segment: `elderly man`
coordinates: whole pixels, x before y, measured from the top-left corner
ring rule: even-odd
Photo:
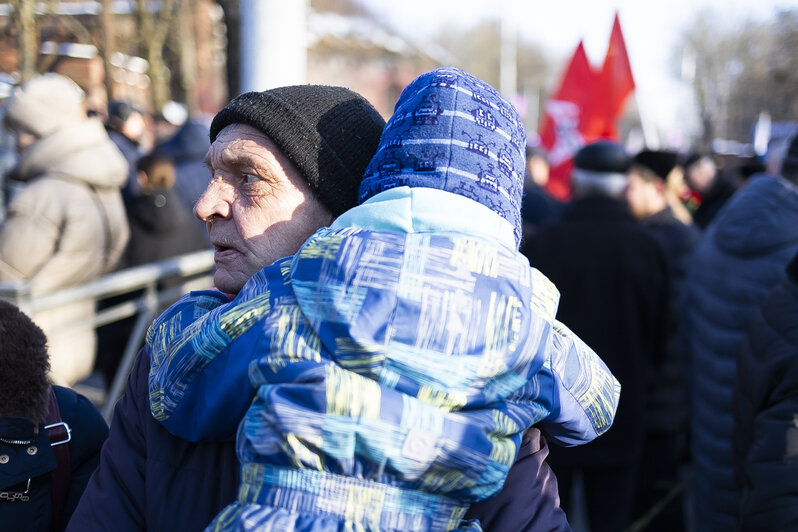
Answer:
[[[566,511],[575,473],[581,473],[590,528],[593,532],[624,530],[632,521],[631,502],[635,494],[637,462],[642,451],[651,365],[661,359],[666,336],[669,275],[666,256],[658,243],[633,216],[624,199],[628,183],[629,158],[622,146],[603,139],[582,147],[575,156],[571,186],[573,201],[565,208],[556,222],[543,229],[526,247],[530,261],[557,285],[562,295],[557,316],[597,351],[624,388],[613,428],[606,436],[578,448],[552,450],[551,465],[557,475]]]
[[[376,149],[385,122],[366,100],[345,88],[320,86],[294,86],[241,95],[216,115],[211,130],[212,144],[206,159],[212,175],[210,184],[196,205],[195,214],[205,221],[216,252],[215,287],[229,295],[237,294],[252,275],[277,259],[295,253],[308,236],[357,203],[357,191],[366,166]],[[70,523],[69,530],[201,530],[219,511],[235,499],[239,468],[233,442],[190,442],[173,436],[151,416],[148,391],[149,357],[144,350],[138,357],[125,393],[117,405],[109,439],[104,448],[100,465]],[[528,529],[517,524],[524,518],[528,523],[545,521],[549,530],[569,528],[556,498],[556,482],[542,461],[547,451],[536,435],[523,451],[509,478],[533,486],[535,497],[513,525],[515,530]],[[497,507],[512,503],[512,490],[505,489],[495,500],[495,508],[483,511],[487,521],[502,523]]]

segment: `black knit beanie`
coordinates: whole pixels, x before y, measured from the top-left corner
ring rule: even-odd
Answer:
[[[273,141],[296,166],[320,201],[336,216],[357,205],[358,189],[365,170],[377,147],[385,122],[376,109],[364,98],[351,90],[341,87],[317,85],[301,85],[275,88],[264,92],[249,92],[236,97],[214,117],[210,129],[211,143],[226,126],[237,123],[249,125],[261,131]]]

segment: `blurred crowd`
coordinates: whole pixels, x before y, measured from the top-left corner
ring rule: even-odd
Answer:
[[[568,201],[557,200],[547,190],[549,166],[546,150],[527,144],[518,245],[522,254],[559,289],[558,319],[595,351],[622,387],[612,428],[596,440],[577,447],[548,446],[547,461],[556,478],[554,501],[571,519],[579,504],[589,531],[657,530],[668,531],[788,530],[798,528],[798,424],[798,137],[763,160],[730,161],[709,153],[646,149],[631,154],[617,141],[601,140],[585,145],[575,154]],[[211,176],[204,160],[221,128],[191,118],[175,123],[151,115],[127,101],[112,101],[103,112],[86,113],[82,91],[65,76],[47,73],[2,93],[0,250],[0,281],[28,281],[35,296],[96,279],[107,273],[212,247],[206,224]],[[12,307],[0,306],[0,376],[22,374],[22,360],[39,360],[46,337],[47,361],[28,365],[36,377],[2,391],[0,403],[27,406],[1,410],[5,417],[45,418],[51,381],[64,418],[76,427],[91,424],[81,471],[72,475],[83,491],[108,431],[78,390],[100,404],[117,371],[133,320],[116,322],[100,328],[76,325],[63,332],[63,323],[96,313],[98,303],[90,301],[35,313],[30,323]],[[259,117],[237,110],[247,119],[237,118],[272,136]],[[75,511],[80,493],[74,493],[54,507]],[[20,484],[27,473],[8,478],[2,489]],[[229,467],[229,441],[218,451]],[[99,306],[117,303],[136,294],[123,294]],[[25,352],[10,337],[24,336]],[[28,430],[21,425],[0,425],[5,430]],[[313,190],[321,199],[334,192]],[[69,515],[52,514],[66,525]],[[26,390],[36,389],[35,398],[25,398]],[[52,494],[62,493],[53,480]]]
[[[43,74],[18,87],[3,84],[2,175],[3,204],[0,231],[0,280],[28,282],[34,296],[97,279],[103,274],[164,259],[191,251],[211,248],[203,224],[192,215],[193,205],[210,178],[202,161],[208,146],[208,125],[202,121],[155,117],[125,101],[111,101],[106,110],[86,109],[84,92],[69,78],[55,73]],[[91,324],[64,327],[95,313],[95,301],[88,300],[37,313],[33,318],[49,336],[52,381],[65,386],[87,385],[85,391],[99,400],[113,376],[131,324],[116,322],[95,332]]]

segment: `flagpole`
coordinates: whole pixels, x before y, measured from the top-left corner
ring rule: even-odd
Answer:
[[[638,112],[645,146],[647,149],[656,150],[660,148],[660,141],[655,127],[651,123],[651,122],[644,117],[649,116],[644,112],[637,94],[638,90],[636,87],[633,92],[633,96]]]

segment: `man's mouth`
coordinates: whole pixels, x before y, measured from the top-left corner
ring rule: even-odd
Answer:
[[[224,243],[219,242],[217,243],[212,243],[215,251],[215,259],[217,260],[226,258],[239,253],[239,252],[236,248],[229,246]]]

